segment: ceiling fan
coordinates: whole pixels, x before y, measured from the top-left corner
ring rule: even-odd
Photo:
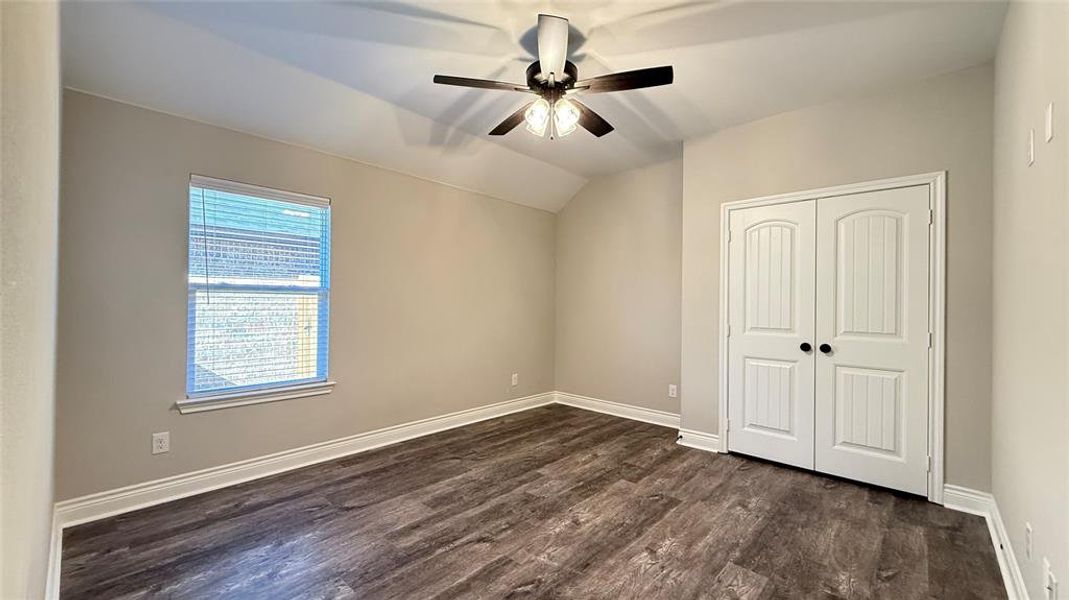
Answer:
[[[562,17],[539,14],[537,34],[538,59],[526,69],[527,86],[497,81],[440,75],[434,75],[433,83],[466,87],[531,93],[539,97],[524,105],[488,133],[494,136],[504,135],[526,120],[526,130],[541,137],[549,130],[551,137],[569,135],[580,125],[598,138],[612,132],[614,127],[587,106],[574,99],[576,95],[610,92],[666,85],[673,82],[673,66],[663,66],[616,73],[580,80],[575,64],[567,60],[569,21]]]

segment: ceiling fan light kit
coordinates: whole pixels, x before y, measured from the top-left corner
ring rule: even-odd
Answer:
[[[526,106],[523,115],[527,130],[536,136],[544,137],[548,130],[551,138],[567,136],[577,129],[581,115],[579,110],[574,103],[564,98],[558,98],[552,102],[544,97],[540,97]]]
[[[567,59],[568,19],[541,13],[538,17],[538,49],[539,59],[527,67],[527,87],[504,82],[440,75],[434,75],[434,82],[438,84],[529,93],[537,95],[537,99],[524,105],[490,131],[491,136],[505,135],[522,122],[530,133],[543,137],[549,130],[551,138],[567,136],[581,126],[599,138],[614,130],[613,126],[588,107],[574,98],[580,95],[619,91],[666,85],[673,82],[674,75],[672,66],[655,67],[605,75],[579,81],[577,67]]]
[[[568,135],[576,130],[580,117],[580,113],[574,104],[567,99],[561,98],[555,103],[553,108],[554,118],[554,124],[557,135],[561,137]]]
[[[545,135],[550,119],[550,115],[551,109],[549,103],[544,98],[539,98],[528,106],[524,114],[524,118],[526,122],[526,129],[530,132],[540,137]]]

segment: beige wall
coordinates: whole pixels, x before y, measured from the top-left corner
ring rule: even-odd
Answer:
[[[556,387],[560,391],[675,413],[679,412],[678,398],[667,397],[668,384],[679,381],[680,336],[681,234],[681,160],[674,161],[593,180],[582,189],[558,215],[557,246]]]
[[[1069,126],[1069,4],[1013,3],[1008,10],[996,63],[994,185],[994,257],[993,491],[1031,598],[1043,598],[1042,557],[1049,557],[1062,588],[1060,598],[1069,593],[1069,377],[1069,186]],[[1055,104],[1056,135],[1050,144],[1044,141],[1045,108],[1052,100]],[[1024,555],[1024,522],[1030,522],[1034,530],[1034,552],[1031,560]],[[1030,127],[1036,130],[1035,163],[1028,167],[1025,150]]]
[[[57,499],[65,499],[545,391],[553,388],[555,216],[545,212],[287,145],[69,91],[64,102],[57,394]],[[177,414],[173,403],[184,395],[186,307],[187,189],[190,172],[333,198],[332,232],[331,371],[338,384],[330,395],[187,415]],[[171,453],[150,455],[150,435],[156,431],[171,431]],[[511,372],[520,374],[519,387],[510,388]]]
[[[52,516],[53,484],[54,375],[60,104],[58,17],[57,4],[50,2],[30,3],[0,2],[0,201],[0,384],[0,599],[40,598],[45,596]]]
[[[991,255],[992,67],[982,66],[884,92],[791,112],[732,128],[684,144],[683,259],[682,419],[684,428],[717,433],[717,366],[719,250],[719,210],[723,202],[863,181],[944,170],[948,171],[948,269],[946,482],[989,491],[990,485]]]

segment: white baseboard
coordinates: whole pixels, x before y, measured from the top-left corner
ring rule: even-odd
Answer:
[[[62,547],[62,539],[63,531],[62,526],[58,519],[57,515],[54,510],[51,525],[51,534],[47,570],[47,577],[45,591],[45,600],[55,600],[59,598],[60,584],[60,571]]]
[[[62,547],[62,532],[64,528],[85,523],[307,466],[489,419],[550,404],[556,403],[678,429],[680,417],[676,414],[559,392],[549,392],[399,425],[246,460],[88,495],[56,503],[54,510],[52,547],[49,559],[49,586],[46,598],[58,598]]]
[[[944,486],[944,507],[984,517],[987,523],[1009,600],[1030,600],[1026,586],[998,508],[997,502],[992,494],[954,485],[948,484]]]
[[[680,418],[678,414],[630,405],[557,391],[554,395],[556,403],[615,416],[672,428],[679,428]]]
[[[672,428],[679,428],[680,418],[677,414],[561,392],[548,392],[412,422],[246,460],[67,500],[55,504],[46,596],[49,600],[58,598],[63,528],[77,525],[264,477],[485,420],[554,403]],[[947,484],[944,488],[945,507],[982,516],[986,519],[1010,600],[1029,600],[1022,576],[994,498],[991,494]],[[680,428],[678,444],[712,452],[720,452],[718,435]]]
[[[555,402],[575,407],[678,429],[679,415],[560,392],[548,392],[399,425],[246,460],[97,493],[59,502],[55,507],[56,521],[60,529],[155,505],[384,446]]]
[[[720,452],[720,440],[718,435],[687,429],[680,428],[677,443],[684,446],[711,452]]]
[[[944,487],[944,506],[950,509],[971,514],[988,517],[994,504],[994,499],[991,494],[946,483]]]
[[[507,401],[377,430],[246,460],[62,501],[56,504],[56,517],[61,528],[88,522],[193,495],[361,452],[442,431],[552,403],[554,399],[551,392]]]

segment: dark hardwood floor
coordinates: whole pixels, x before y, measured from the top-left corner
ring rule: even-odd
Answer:
[[[947,510],[920,499],[732,455],[717,455],[676,445],[674,430],[560,406],[540,408],[73,528],[64,533],[62,598],[435,598],[888,598],[1005,598],[998,567],[984,519]]]

